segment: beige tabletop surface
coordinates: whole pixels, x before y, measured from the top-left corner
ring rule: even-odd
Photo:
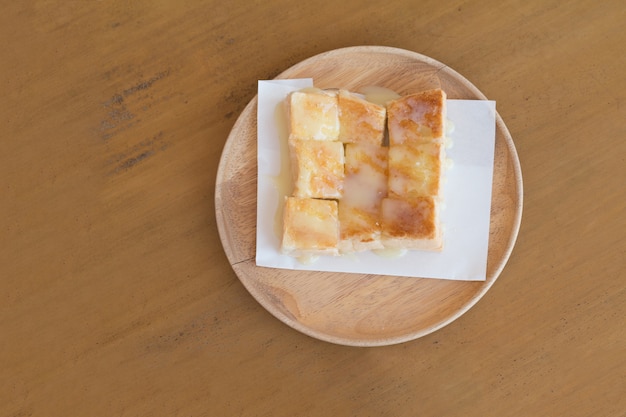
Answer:
[[[622,1],[287,1],[114,0],[82,1],[5,1],[0,19],[0,416],[626,416],[626,52],[626,9]],[[256,94],[257,80],[273,78],[298,62],[326,51],[358,45],[390,46],[426,55],[461,73],[495,103],[515,143],[524,179],[523,216],[516,245],[499,278],[479,302],[457,320],[426,336],[389,346],[351,347],[309,337],[273,317],[242,285],[223,249],[216,220],[215,187],[221,152],[238,117]]]

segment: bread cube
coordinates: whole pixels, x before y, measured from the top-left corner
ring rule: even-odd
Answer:
[[[446,106],[446,94],[441,88],[404,96],[387,104],[389,140],[390,146],[405,144],[409,144],[433,142],[442,142],[445,134]]]
[[[388,184],[390,197],[406,198],[420,196],[439,196],[441,192],[442,168],[445,150],[445,146],[441,143],[424,143],[411,145],[397,145],[389,147],[389,173]]]
[[[351,206],[340,201],[338,204],[340,229],[339,250],[342,253],[351,253],[377,249],[382,249],[383,245],[381,241],[380,208],[376,212],[366,208]]]
[[[342,194],[344,173],[344,148],[342,142],[337,142],[310,140],[290,140],[291,169],[292,169],[294,188],[292,196],[302,198],[311,198],[334,199],[340,198]]]
[[[344,253],[357,252],[382,248],[380,237],[381,228],[380,221],[380,207],[382,199],[387,196],[387,148],[375,145],[347,144],[345,149],[346,157],[343,196],[339,203],[340,237],[340,251]]]
[[[286,197],[283,215],[283,236],[281,248],[282,253],[296,257],[311,255],[338,255],[339,226],[337,201],[331,200],[324,200],[304,198]]]
[[[382,242],[385,248],[396,248],[441,251],[443,244],[439,215],[438,199],[429,196],[427,197],[419,197],[409,200],[393,198],[387,198],[382,200]]]
[[[338,101],[336,92],[328,92],[321,90],[311,89],[306,91],[297,91],[290,94],[287,99],[287,107],[289,123],[289,135],[290,139],[332,141],[338,141],[339,131]]]
[[[371,144],[381,146],[383,141],[386,116],[386,108],[377,104],[368,101],[353,93],[343,90],[339,90],[338,97],[339,119],[340,130],[339,131],[339,140],[345,143],[356,143]]]

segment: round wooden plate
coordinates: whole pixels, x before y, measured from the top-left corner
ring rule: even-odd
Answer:
[[[430,333],[454,321],[475,304],[494,283],[508,260],[519,230],[522,210],[522,179],[519,161],[511,136],[500,116],[496,115],[496,137],[487,275],[486,281],[472,282],[357,274],[298,271],[257,267],[255,263],[257,154],[256,131],[257,100],[256,96],[246,107],[235,124],[226,142],[217,173],[215,202],[218,229],[226,255],[242,283],[257,301],[277,318],[293,328],[315,338],[338,344],[358,346],[382,346],[413,340]],[[487,99],[484,95],[465,78],[443,64],[420,54],[396,48],[373,46],[361,46],[335,50],[312,57],[284,71],[277,79],[313,78],[316,88],[345,88],[356,92],[362,87],[374,85],[391,89],[403,95],[440,86],[451,99]]]

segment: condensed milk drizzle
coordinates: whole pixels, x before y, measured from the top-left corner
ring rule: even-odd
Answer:
[[[397,259],[402,257],[405,256],[408,251],[406,249],[396,248],[386,248],[382,249],[372,250],[373,253],[378,256],[383,258],[390,259]]]

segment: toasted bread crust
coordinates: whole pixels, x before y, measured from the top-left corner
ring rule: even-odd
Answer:
[[[342,252],[357,252],[366,250],[379,249],[383,248],[380,238],[381,231],[380,214],[380,207],[382,199],[387,196],[387,158],[388,148],[375,145],[355,144],[347,144],[343,198],[339,201],[340,243]]]
[[[382,241],[385,247],[396,248],[432,250],[440,250],[442,247],[441,230],[439,226],[439,214],[438,201],[432,197],[419,197],[409,200],[387,198],[382,201]]]
[[[308,198],[336,199],[341,197],[343,188],[344,170],[344,149],[341,142],[303,140],[290,140],[292,171],[294,182],[294,189],[293,193],[294,197]]]
[[[331,93],[320,90],[318,91],[310,92],[297,91],[290,94],[287,99],[287,105],[289,124],[289,135],[290,139],[333,141],[337,140],[339,135],[339,127],[338,104],[336,93]]]
[[[408,143],[420,143],[436,141],[443,141],[445,130],[446,102],[446,93],[440,89],[434,89],[402,97],[389,103],[387,107],[388,115],[388,123],[390,146]]]
[[[382,106],[367,101],[356,95],[345,90],[340,90],[338,94],[339,121],[340,127],[338,139],[345,143],[354,143],[378,145],[382,145],[384,134],[386,115],[386,108]]]
[[[423,196],[440,196],[441,190],[442,167],[444,150],[444,145],[440,143],[423,143],[410,145],[406,144],[392,146],[389,151],[389,196],[403,198]]]
[[[283,237],[281,247],[282,253],[295,257],[307,255],[338,255],[339,230],[337,202],[333,200],[326,200],[303,198],[287,197],[284,204],[283,223]]]

